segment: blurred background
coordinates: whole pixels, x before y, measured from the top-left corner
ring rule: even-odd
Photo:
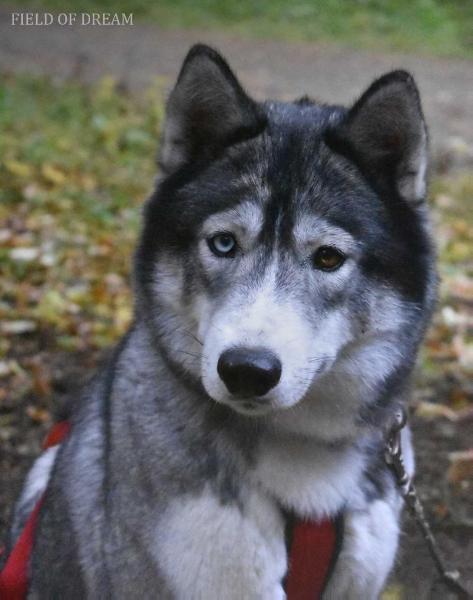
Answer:
[[[199,40],[220,48],[255,98],[291,99],[306,93],[320,100],[348,104],[377,76],[394,67],[412,71],[420,87],[431,135],[432,162],[430,196],[441,278],[438,308],[421,356],[413,387],[411,408],[418,464],[417,483],[439,541],[450,563],[459,569],[473,592],[473,1],[467,0],[160,0],[150,3],[144,0],[14,0],[0,3],[0,541],[4,536],[12,501],[54,415],[54,407],[87,378],[127,327],[131,319],[130,266],[143,202],[150,191],[156,170],[155,159],[163,115],[163,102],[189,46]],[[398,568],[383,599],[449,599],[449,593],[439,585],[425,547],[410,518],[406,517]],[[12,12],[72,12],[133,14],[133,25],[115,26],[12,26]]]

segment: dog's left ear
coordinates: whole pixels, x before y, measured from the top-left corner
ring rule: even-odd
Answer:
[[[356,162],[361,170],[383,190],[387,186],[395,191],[408,202],[417,203],[425,199],[428,152],[428,137],[417,87],[411,75],[404,71],[395,71],[385,75],[374,82],[349,111],[345,119],[333,130],[329,132],[327,140],[335,150],[348,156]]]
[[[192,47],[184,61],[176,84],[169,97],[166,107],[166,116],[160,150],[159,164],[166,175],[175,171],[184,164],[213,156],[227,145],[256,135],[264,128],[265,118],[258,104],[246,94],[226,62],[214,49],[201,44]]]

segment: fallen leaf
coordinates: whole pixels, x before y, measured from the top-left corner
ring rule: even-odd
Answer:
[[[40,190],[37,184],[33,183],[30,183],[24,187],[22,191],[23,195],[23,196],[26,200],[30,200],[34,198],[38,195]]]
[[[463,274],[461,274],[447,281],[448,285],[450,289],[455,295],[469,299],[473,298],[473,278],[467,276]]]
[[[452,346],[457,356],[459,362],[461,366],[468,369],[473,367],[473,344],[469,343],[466,343],[464,337],[458,334],[453,337]]]
[[[442,417],[454,422],[458,420],[458,416],[456,412],[449,407],[443,404],[434,403],[425,401],[421,401],[416,407],[415,414],[420,417],[426,419],[433,419],[437,418]]]
[[[8,229],[0,229],[0,244],[4,244],[10,240],[12,236],[12,232]]]
[[[434,199],[434,201],[438,207],[443,209],[447,208],[451,208],[455,206],[455,202],[453,198],[449,195],[445,194],[437,194]]]
[[[437,504],[433,507],[433,511],[435,515],[438,519],[444,519],[448,516],[449,512],[449,509],[446,503],[440,503],[438,504]]]
[[[401,600],[404,596],[404,587],[399,584],[392,584],[387,586],[385,590],[382,593],[380,599],[383,600]]]
[[[447,479],[452,484],[457,485],[466,480],[473,479],[473,448],[468,450],[455,452],[450,453],[448,457],[451,463],[447,473]]]
[[[62,171],[52,165],[48,164],[44,164],[41,169],[41,173],[45,180],[55,185],[62,185],[66,181],[66,177]]]
[[[16,360],[3,360],[1,361],[0,362],[0,378],[5,377],[6,377],[11,374],[17,373],[20,368]]]
[[[14,320],[12,321],[4,321],[0,322],[0,332],[6,335],[18,335],[35,331],[37,329],[37,325],[34,321],[28,320]]]
[[[449,392],[448,397],[449,405],[459,414],[461,411],[469,406],[469,395],[467,391],[460,386],[456,386]]]
[[[32,170],[29,165],[16,160],[5,160],[4,164],[7,170],[11,173],[20,177],[26,178],[32,176]]]
[[[132,310],[130,306],[125,305],[117,308],[114,314],[114,321],[115,325],[119,330],[124,332],[129,325],[132,319]]]
[[[18,261],[29,262],[33,261],[37,259],[39,255],[39,248],[29,247],[17,247],[19,248],[14,248],[10,250],[9,255],[12,260]]]
[[[450,306],[444,306],[441,312],[444,321],[447,326],[452,327],[473,326],[473,316],[455,310]]]
[[[50,371],[47,366],[39,360],[31,360],[31,369],[33,376],[33,387],[34,391],[37,396],[43,397],[51,395],[52,390],[51,381],[51,375]]]
[[[48,422],[51,418],[50,413],[46,410],[42,408],[30,405],[26,407],[26,413],[30,418],[32,420],[37,423],[43,423]]]

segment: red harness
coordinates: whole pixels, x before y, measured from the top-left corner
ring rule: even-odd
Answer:
[[[340,543],[340,529],[335,521],[327,519],[322,521],[307,521],[295,520],[292,529],[292,539],[289,545],[289,568],[285,583],[287,600],[318,600],[326,586],[338,554]],[[29,565],[38,518],[42,502],[42,497],[37,503],[27,521],[0,574],[0,600],[26,600],[28,588]],[[67,436],[70,430],[69,422],[63,421],[53,426],[43,445],[44,449],[60,444]]]

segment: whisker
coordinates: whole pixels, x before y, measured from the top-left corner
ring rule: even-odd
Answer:
[[[182,332],[188,335],[198,343],[202,346],[203,346],[203,343],[196,335],[189,331],[185,329],[183,329]]]
[[[181,353],[192,357],[198,359],[202,358],[197,354],[184,350],[178,349],[180,350],[176,350]]]

